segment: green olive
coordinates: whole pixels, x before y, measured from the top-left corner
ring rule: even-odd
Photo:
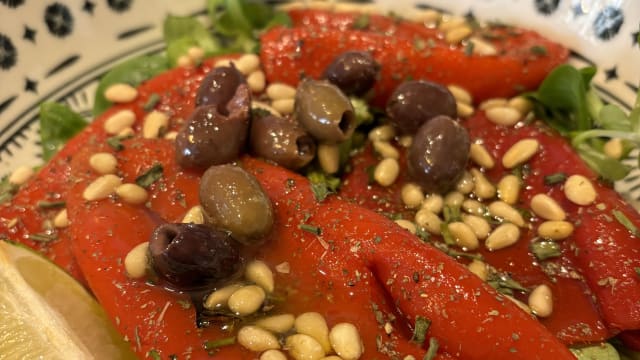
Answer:
[[[355,128],[355,112],[351,103],[347,97],[343,94],[339,88],[327,81],[321,81],[306,79],[299,86],[296,93],[294,114],[299,123],[316,139],[326,143],[338,143],[347,140],[352,134]]]
[[[204,211],[205,222],[212,227],[229,231],[234,239],[248,245],[257,245],[263,242],[264,238],[270,231],[273,225],[274,219],[273,209],[270,200],[254,176],[237,166],[226,164],[210,167],[202,176],[199,189],[199,196],[201,205]]]

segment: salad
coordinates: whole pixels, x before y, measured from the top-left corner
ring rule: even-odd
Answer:
[[[426,9],[414,20],[374,13],[367,7],[336,11],[333,4],[309,8],[299,3],[279,10],[258,2],[209,0],[210,29],[194,18],[168,16],[164,24],[166,53],[136,58],[114,67],[99,83],[91,125],[63,105],[48,102],[41,106],[41,140],[46,163],[38,172],[21,167],[2,182],[0,237],[38,249],[90,290],[138,358],[305,359],[508,359],[637,358],[640,344],[640,215],[609,186],[631,170],[623,161],[638,144],[640,97],[630,114],[600,100],[589,84],[596,69],[567,66],[568,50],[534,32],[503,24],[487,24]]]

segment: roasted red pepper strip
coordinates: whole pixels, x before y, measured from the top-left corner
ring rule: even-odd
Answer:
[[[418,48],[411,39],[355,30],[341,30],[319,27],[275,28],[264,34],[261,40],[261,60],[269,82],[283,82],[296,86],[301,76],[320,77],[326,67],[338,55],[347,50],[370,51],[375,59],[382,65],[381,75],[374,88],[375,103],[382,106],[395,87],[406,79],[426,79],[445,84],[455,84],[466,88],[477,101],[494,97],[510,97],[524,90],[535,88],[552,68],[567,60],[568,50],[530,31],[518,30],[519,35],[508,36],[499,43],[504,53],[494,56],[465,55],[463,49],[435,42],[432,47]],[[536,55],[529,50],[536,45],[546,48],[546,55]]]

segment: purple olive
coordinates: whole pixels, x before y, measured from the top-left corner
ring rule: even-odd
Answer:
[[[151,236],[149,243],[149,253],[152,267],[157,275],[177,289],[182,290],[190,290],[215,287],[228,281],[236,276],[242,268],[242,261],[239,248],[240,244],[236,243],[227,232],[215,230],[205,225],[176,223],[168,223],[158,226]]]
[[[439,115],[444,115],[453,118],[457,116],[457,107],[455,99],[447,88],[439,84],[427,81],[419,80],[421,81],[408,81],[401,84],[395,89],[388,102],[386,108],[387,113],[395,127],[399,129],[402,134],[414,134],[422,124]]]
[[[252,121],[250,133],[250,146],[252,153],[267,160],[272,161],[284,167],[291,169],[298,169],[306,165],[312,161],[315,155],[316,145],[312,137],[301,127],[293,120],[283,118],[272,115],[265,115],[267,116],[255,117]]]
[[[239,86],[246,83],[246,79],[233,65],[229,67],[216,67],[207,74],[202,81],[198,89],[195,100],[196,106],[210,105],[215,107],[220,114],[227,115],[227,105],[234,96]]]
[[[359,51],[348,51],[337,56],[329,66],[325,70],[323,77],[340,88],[345,94],[359,96],[363,95],[372,88],[376,81],[380,70],[380,66],[374,59],[369,52]]]
[[[445,193],[453,188],[463,174],[466,167],[469,155],[470,141],[467,130],[452,119],[446,116],[437,116],[421,126],[415,136],[408,153],[408,170],[410,175],[423,189],[427,193]]]

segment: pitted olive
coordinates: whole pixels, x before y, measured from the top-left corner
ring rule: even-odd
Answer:
[[[352,134],[355,128],[356,122],[354,109],[349,99],[341,92],[339,88],[327,81],[320,81],[308,79],[301,82],[296,92],[294,113],[297,120],[313,137],[320,141],[327,143],[338,143],[347,140]]]
[[[256,117],[252,120],[250,135],[250,146],[252,153],[265,159],[270,160],[280,165],[290,169],[298,169],[306,165],[314,159],[316,146],[312,137],[301,127],[294,121],[272,115],[266,116]]]
[[[457,116],[457,107],[455,99],[447,88],[439,84],[427,81],[419,80],[421,81],[408,81],[401,84],[395,89],[387,104],[386,111],[392,122],[403,134],[414,134],[420,126],[434,117],[440,115],[444,115],[453,118]]]
[[[219,113],[226,116],[228,113],[227,105],[234,96],[239,86],[246,83],[246,79],[233,65],[229,67],[216,67],[207,74],[202,81],[198,89],[195,100],[196,106],[210,105],[216,107]]]
[[[341,54],[333,60],[333,61],[325,70],[323,77],[341,89],[345,94],[359,96],[363,95],[373,87],[378,76],[380,66],[373,58],[369,52],[359,51],[349,51]]]
[[[411,176],[423,189],[427,193],[445,193],[454,187],[464,172],[469,156],[470,140],[467,130],[452,119],[446,116],[436,116],[421,126],[414,138],[408,154],[408,169]]]
[[[229,231],[234,239],[249,245],[260,244],[273,226],[274,218],[272,205],[270,200],[254,176],[237,166],[227,164],[210,167],[202,176],[199,191],[200,202],[204,213],[205,222],[213,227]]]
[[[152,267],[157,275],[179,290],[190,290],[214,287],[231,279],[242,269],[242,262],[239,249],[240,244],[236,243],[227,232],[215,230],[205,225],[194,224],[168,223],[156,228],[149,241],[149,255]]]
[[[249,90],[247,85],[241,84],[234,95],[228,103],[227,108],[228,115],[221,114],[215,105],[200,106],[193,112],[183,128],[179,132],[175,141],[177,162],[182,166],[188,168],[206,168],[212,165],[230,162],[238,158],[244,150],[248,134],[250,118],[249,113],[251,99]]]

